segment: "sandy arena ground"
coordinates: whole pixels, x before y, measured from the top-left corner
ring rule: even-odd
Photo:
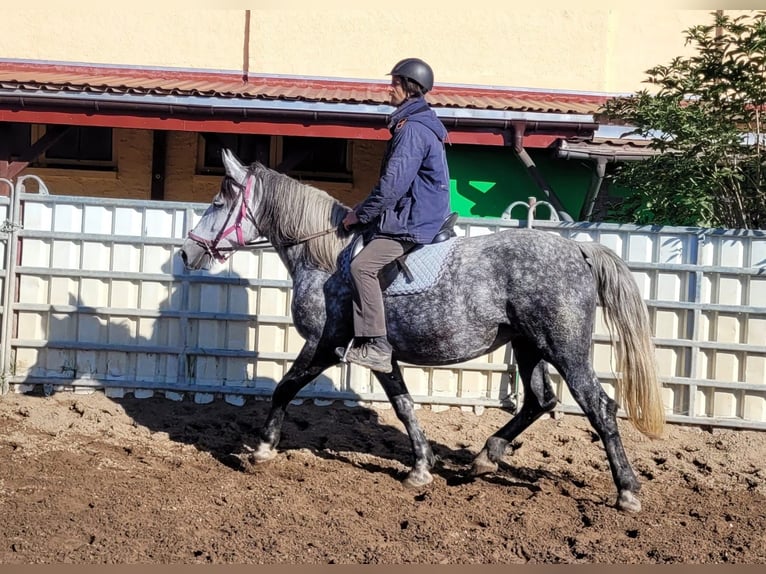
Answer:
[[[766,432],[706,429],[669,425],[664,441],[650,441],[621,420],[625,448],[642,482],[643,512],[629,515],[613,508],[616,494],[601,444],[584,417],[542,418],[521,436],[498,473],[473,480],[466,475],[472,459],[490,434],[510,418],[507,412],[490,408],[481,415],[454,409],[442,413],[422,408],[418,416],[440,460],[433,485],[419,491],[406,490],[399,482],[411,461],[408,439],[391,409],[316,405],[310,402],[289,407],[279,457],[249,473],[231,467],[227,455],[252,439],[266,415],[267,402],[252,399],[240,408],[219,400],[207,405],[157,398],[112,400],[100,392],[89,395],[61,393],[48,397],[10,394],[0,397],[0,563],[437,563],[766,563]]]

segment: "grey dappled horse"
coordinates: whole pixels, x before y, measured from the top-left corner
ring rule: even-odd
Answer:
[[[624,451],[616,420],[617,404],[602,389],[589,359],[597,303],[601,304],[618,354],[617,394],[634,426],[652,438],[662,434],[664,417],[646,306],[626,265],[614,252],[596,243],[579,243],[541,230],[515,229],[482,236],[458,238],[445,272],[428,292],[386,298],[388,336],[394,350],[392,373],[375,373],[411,439],[415,462],[404,483],[415,488],[430,483],[435,457],[415,415],[413,401],[403,380],[399,362],[421,365],[448,365],[472,359],[511,343],[524,389],[522,409],[489,439],[473,462],[474,475],[496,471],[508,444],[544,413],[553,410],[557,400],[546,369],[546,361],[556,368],[603,442],[618,492],[617,507],[627,511],[640,511],[639,484]],[[338,269],[339,255],[353,238],[339,226],[348,208],[324,192],[258,164],[245,168],[228,150],[224,152],[225,175],[220,190],[179,251],[188,269],[206,268],[259,238],[266,238],[277,251],[293,280],[292,314],[295,327],[306,342],[294,362],[273,392],[271,407],[255,448],[246,447],[241,456],[252,465],[276,457],[285,410],[298,391],[339,360],[334,348],[346,345],[353,335],[351,289],[345,274]]]

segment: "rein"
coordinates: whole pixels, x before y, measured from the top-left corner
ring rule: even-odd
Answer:
[[[232,252],[242,248],[258,248],[272,245],[276,247],[297,245],[328,234],[337,231],[341,226],[335,226],[309,235],[300,239],[282,242],[276,244],[265,238],[245,242],[242,230],[242,222],[246,219],[257,228],[255,216],[249,206],[249,202],[256,176],[250,175],[241,195],[240,208],[232,225],[221,229],[213,240],[206,239],[192,232],[188,232],[188,237],[205,249],[206,253],[219,262],[224,262]],[[230,246],[219,247],[219,243],[233,233],[236,237],[236,243],[232,240]],[[229,211],[226,221],[230,221],[238,204],[233,203]],[[242,184],[236,184],[242,189]]]

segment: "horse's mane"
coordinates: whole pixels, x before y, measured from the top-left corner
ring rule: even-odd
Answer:
[[[347,207],[324,191],[268,168],[256,162],[249,169],[249,173],[255,175],[257,187],[259,180],[264,190],[255,214],[258,230],[273,243],[278,244],[303,243],[305,259],[319,268],[329,272],[336,271],[338,254],[347,245],[348,235],[343,229],[341,222],[348,211]],[[328,233],[321,233],[331,229],[337,229]],[[316,234],[321,234],[310,239],[305,239]]]

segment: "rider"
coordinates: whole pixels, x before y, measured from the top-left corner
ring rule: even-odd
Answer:
[[[408,58],[400,61],[391,69],[390,101],[396,108],[391,117],[388,126],[392,136],[388,143],[382,165],[380,179],[367,198],[347,214],[342,223],[346,229],[358,223],[374,225],[373,238],[352,261],[350,269],[354,287],[353,312],[355,337],[351,349],[339,349],[345,360],[385,373],[391,372],[392,348],[388,340],[382,293],[378,276],[383,267],[420,244],[428,244],[433,240],[450,211],[449,176],[444,143],[448,133],[423,96],[433,87],[434,75],[431,67],[419,58]]]

